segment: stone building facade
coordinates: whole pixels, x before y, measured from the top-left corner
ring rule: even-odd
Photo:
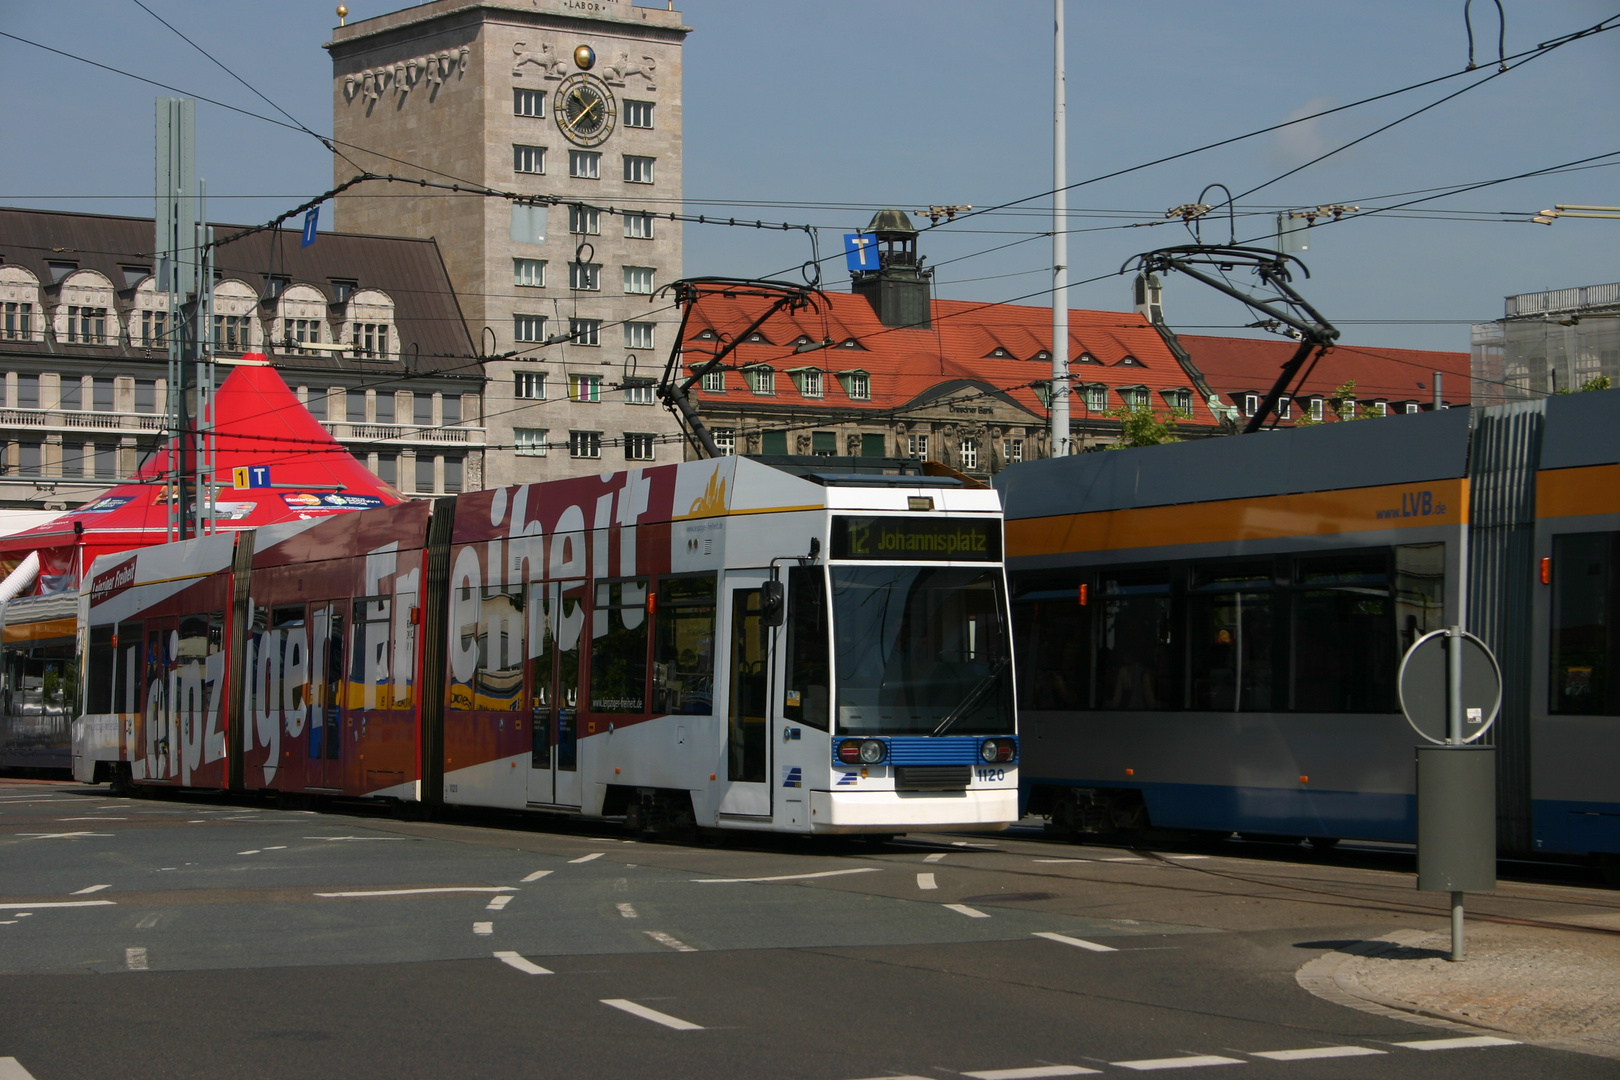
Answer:
[[[544,218],[507,198],[369,181],[336,198],[338,229],[437,238],[486,376],[487,487],[596,472],[629,462],[678,459],[673,420],[657,402],[649,377],[661,371],[679,316],[656,291],[681,274],[681,225],[667,215],[679,211],[682,189],[682,44],[688,31],[676,11],[639,7],[624,0],[438,0],[333,30],[334,178],[340,184],[360,170],[535,197],[545,206]]]

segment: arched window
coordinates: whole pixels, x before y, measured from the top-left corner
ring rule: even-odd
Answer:
[[[388,294],[376,289],[358,289],[350,294],[344,306],[340,340],[349,345],[349,355],[365,360],[386,361],[397,359],[399,355],[399,342],[394,326],[394,302]]]
[[[109,279],[95,270],[82,269],[72,271],[61,278],[57,291],[57,301],[53,315],[53,328],[58,344],[103,346],[118,344],[118,323],[115,304],[115,288]]]
[[[0,341],[16,341],[39,342],[44,340],[44,320],[40,294],[40,283],[33,273],[18,265],[0,265]]]
[[[276,302],[276,313],[271,330],[271,344],[277,351],[301,355],[311,355],[324,350],[312,349],[305,346],[330,343],[326,325],[327,297],[318,289],[308,284],[292,284],[282,290]]]
[[[214,288],[213,343],[217,353],[236,354],[263,349],[263,335],[257,312],[259,301],[256,291],[246,283],[237,279],[223,279]]]

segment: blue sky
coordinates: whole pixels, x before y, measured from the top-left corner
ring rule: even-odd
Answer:
[[[1027,203],[928,232],[919,248],[937,267],[937,296],[1049,304],[1051,157],[1052,4],[1039,0],[685,0],[686,193],[690,211],[818,225],[825,254],[882,206]],[[1277,210],[1329,203],[1388,206],[1398,193],[1475,183],[1620,150],[1620,29],[1569,44],[1495,79],[1496,6],[1473,5],[1478,73],[1071,191],[1071,279],[1103,278],[1071,289],[1073,307],[1128,309],[1131,278],[1111,276],[1134,253],[1191,240],[1180,224],[1145,225],[1218,182],[1241,194],[1316,156],[1472,83],[1476,89],[1238,201],[1238,239],[1262,237]],[[1460,1],[1364,0],[1354,4],[1185,0],[1071,3],[1067,9],[1069,179],[1072,183],[1463,69],[1468,55]],[[1620,205],[1620,156],[1597,167],[1504,184],[1423,204],[1422,214],[1375,215],[1313,230],[1302,293],[1354,343],[1466,350],[1469,322],[1499,317],[1504,294],[1620,280],[1620,221],[1565,219],[1548,228],[1494,215],[1569,203]],[[164,91],[0,37],[0,99],[7,103],[0,204],[150,215],[152,98]],[[332,2],[145,1],[286,112],[320,132],[331,130],[330,64],[322,46],[335,22]],[[259,113],[274,111],[130,0],[12,0],[0,6],[0,30]],[[308,135],[199,103],[199,171],[207,178],[215,220],[261,222],[328,188],[330,155]],[[804,235],[691,225],[686,234],[686,274],[778,275],[809,257]],[[1620,0],[1504,0],[1510,55],[1620,13]],[[1170,278],[1165,301],[1171,323],[1196,332],[1219,333],[1254,319],[1243,307],[1185,279]],[[349,0],[351,20],[400,7],[399,3]],[[831,262],[826,287],[846,288],[845,275]],[[1208,224],[1204,238],[1225,238],[1225,225]]]

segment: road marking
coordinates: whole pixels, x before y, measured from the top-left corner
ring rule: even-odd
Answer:
[[[493,922],[473,922],[473,934],[481,936],[488,936],[493,934]]]
[[[148,970],[148,960],[146,947],[130,947],[125,949],[126,969],[133,971],[143,971]]]
[[[111,887],[111,884],[98,884],[78,890],[69,895],[84,895],[94,893]],[[0,1080],[4,1080],[1,1076]]]
[[[91,900],[87,901],[69,901],[22,903],[0,903],[0,910],[23,910],[32,911],[41,909],[62,908],[73,908],[97,906],[116,906],[116,902],[108,900]]]
[[[348,836],[307,836],[302,839],[310,840],[333,841],[403,841],[411,838],[403,837]]]
[[[1173,859],[1186,860],[1201,860],[1210,858],[1209,856],[1196,854],[1174,854],[1166,857]]]
[[[675,1030],[705,1030],[702,1026],[678,1018],[640,1005],[626,999],[600,999],[602,1003],[638,1017],[657,1023]]]
[[[570,864],[576,864],[585,863],[600,858],[604,853],[598,852],[589,854],[569,861]]]
[[[1386,1054],[1388,1051],[1359,1046],[1345,1045],[1262,1052],[1255,1052],[1253,1056],[1279,1061],[1291,1061],[1377,1055]]]
[[[1120,856],[1116,857],[1105,857],[1098,861],[1116,862],[1135,861],[1146,861],[1140,857],[1130,856]]]
[[[553,870],[540,870],[532,873],[521,879],[521,883],[528,883],[536,881],[553,873]]]
[[[89,837],[109,837],[114,835],[87,831],[79,831],[75,832],[37,834],[35,833],[17,833],[19,837],[46,839],[75,839]]]
[[[631,903],[625,902],[616,905],[618,911],[621,916],[628,919],[638,918],[638,914]]]
[[[931,873],[917,873],[917,885],[920,890],[934,890],[938,888],[936,880],[935,874]]]
[[[973,918],[990,918],[988,914],[963,904],[945,904],[944,907],[948,909]]]
[[[279,850],[286,850],[288,845],[276,845],[274,846],[267,847],[262,850],[268,851]]]
[[[1148,1071],[1246,1063],[1239,1059],[1208,1055],[1112,1062],[1113,1066],[1139,1071]]]
[[[971,848],[980,850],[997,851],[1001,850],[998,846],[991,845],[977,844],[965,841],[956,841],[951,843],[953,847],[958,847]]]
[[[249,849],[236,853],[239,855],[249,855],[261,853],[261,849]]]
[[[694,952],[699,950],[680,941],[661,931],[643,931],[648,936],[659,943],[676,951],[687,952]]]
[[[877,872],[880,868],[869,867],[786,875],[746,878],[718,879],[690,879],[699,883],[752,883],[812,879],[871,872]]]
[[[941,861],[945,858],[947,853],[934,853],[925,857],[924,862],[927,863],[936,863]]]
[[[1038,1080],[1042,1078],[1097,1074],[1098,1070],[1066,1065],[1051,1065],[1034,1067],[970,1072],[961,1074],[974,1080]]]
[[[119,821],[128,820],[128,817],[110,816],[82,816],[80,817],[70,817],[55,819],[60,822],[79,821]]]
[[[1047,858],[1032,860],[1036,863],[1084,863],[1094,861],[1094,860],[1079,858]]]
[[[1393,1045],[1410,1049],[1427,1051],[1514,1045],[1520,1045],[1518,1041],[1491,1036],[1475,1036],[1447,1039],[1398,1042]]]
[[[1053,932],[1035,932],[1034,936],[1087,950],[1101,953],[1119,951],[1114,948],[1071,936]]]
[[[523,973],[531,975],[549,975],[553,972],[530,961],[514,951],[497,951],[492,954],[504,963]],[[5,1080],[1,1076],[0,1080]]]
[[[515,898],[513,894],[506,894],[493,897],[486,906],[486,910],[500,911]]]
[[[137,924],[136,929],[151,929],[157,924],[161,917],[161,912],[154,912],[142,918]]]
[[[13,1057],[0,1057],[0,1080],[34,1080],[32,1074],[26,1069]]]
[[[431,894],[466,893],[506,893],[514,891],[514,886],[495,886],[493,887],[440,887],[388,890],[315,893],[315,896],[326,898],[355,898]]]

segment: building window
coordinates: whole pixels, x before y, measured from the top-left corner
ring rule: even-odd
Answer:
[[[598,319],[571,318],[569,334],[571,340],[576,344],[586,346],[600,346],[600,331],[602,320]]]
[[[625,400],[627,404],[646,405],[656,404],[656,386],[650,381],[638,380],[625,385]]]
[[[514,314],[514,340],[520,342],[543,342],[546,335],[546,316]]]
[[[448,493],[460,493],[463,488],[464,466],[464,458],[459,455],[450,455],[443,458],[444,482],[444,491]]]
[[[654,267],[625,266],[623,270],[624,290],[625,294],[651,294],[654,290]]]
[[[25,302],[6,302],[3,307],[3,323],[0,323],[0,336],[7,340],[30,340],[33,304]]]
[[[86,344],[106,344],[106,323],[107,309],[103,307],[89,307],[69,306],[68,325],[68,342]]]
[[[513,148],[514,154],[514,171],[521,174],[530,174],[543,175],[545,171],[545,161],[546,147],[515,144]]]
[[[1355,419],[1357,411],[1357,400],[1353,397],[1346,397],[1340,401],[1339,407],[1337,411],[1341,419]]]
[[[1374,415],[1381,417],[1389,415],[1388,403],[1381,400],[1376,400],[1369,406],[1373,411]]]
[[[600,211],[594,208],[569,206],[569,233],[577,235],[600,235]]]
[[[301,348],[306,343],[321,343],[323,337],[321,319],[289,318],[284,320],[285,348],[293,352],[306,353],[311,351]]]
[[[1291,398],[1287,396],[1281,396],[1278,401],[1277,414],[1279,419],[1289,419],[1291,416]]]
[[[1011,438],[1004,440],[1003,449],[1004,460],[1008,464],[1021,463],[1024,459],[1024,440],[1020,438]]]
[[[432,398],[430,394],[422,392],[412,393],[412,424],[420,430],[433,427],[432,414]]]
[[[539,400],[546,400],[546,373],[542,371],[535,371],[523,370],[515,373],[515,396],[520,399]]]
[[[397,401],[395,393],[387,391],[380,391],[375,394],[374,410],[376,423],[393,425],[396,419],[396,407]]]
[[[305,407],[312,417],[320,421],[325,421],[327,417],[326,390],[318,388],[312,389],[305,387],[299,387],[299,393]]]
[[[1241,404],[1244,415],[1252,417],[1257,412],[1259,403],[1259,398],[1257,394],[1250,393],[1242,396]]]
[[[1145,387],[1125,387],[1117,390],[1125,406],[1131,409],[1140,409],[1149,407],[1148,392]]]
[[[539,259],[513,258],[515,286],[534,287],[544,287],[547,261]]]
[[[82,395],[82,378],[77,376],[61,376],[59,384],[59,408],[69,411],[77,411],[81,409]]]
[[[1404,408],[1405,413],[1410,414],[1421,412],[1420,406],[1414,402],[1407,402]]]
[[[1105,386],[1091,384],[1081,387],[1082,398],[1086,409],[1091,412],[1101,413],[1107,410],[1107,390]]]
[[[929,436],[925,434],[911,434],[907,436],[908,442],[908,455],[912,458],[923,460],[929,460]]]
[[[545,114],[544,110],[546,97],[545,91],[514,88],[514,115],[530,117],[543,118]]]
[[[351,424],[365,423],[367,419],[366,396],[365,390],[348,390],[345,394],[345,421]]]
[[[94,411],[101,412],[114,412],[114,383],[111,377],[95,377],[92,381],[92,392],[91,406]]]
[[[390,486],[398,487],[398,455],[393,453],[378,453],[376,474],[382,481]]]
[[[593,403],[600,403],[601,376],[586,374],[569,374],[569,399],[574,402]]]
[[[852,400],[870,400],[870,381],[868,373],[856,371],[843,373],[840,378],[847,396]]]
[[[243,352],[251,350],[251,316],[241,315],[215,315],[214,320],[214,345],[216,349],[228,352]]]
[[[801,396],[809,398],[822,398],[824,394],[824,374],[819,370],[804,370],[792,374]]]
[[[1192,408],[1192,395],[1190,390],[1184,389],[1163,391],[1163,397],[1170,408],[1185,413],[1190,413]]]
[[[417,454],[415,461],[415,487],[418,492],[431,493],[435,491],[434,465],[432,457],[422,454]]]
[[[635,212],[625,212],[623,216],[623,233],[626,238],[654,239],[654,217],[651,213]]]
[[[979,450],[977,438],[968,437],[962,439],[959,444],[958,451],[960,467],[964,470],[970,471],[978,469]]]
[[[654,158],[641,156],[625,155],[623,161],[623,178],[625,182],[632,183],[652,184],[654,180]]]
[[[774,370],[765,366],[757,366],[746,369],[745,374],[749,387],[755,394],[764,395],[771,395],[775,394]]]
[[[571,150],[569,154],[570,160],[570,176],[574,178],[599,179],[601,154],[591,151]]]
[[[355,323],[352,330],[351,351],[354,356],[371,359],[387,359],[389,354],[388,331],[388,324],[374,323]]]
[[[574,290],[595,291],[600,290],[601,264],[574,262],[569,262],[570,276],[570,288]]]
[[[735,428],[712,428],[711,432],[717,448],[723,456],[730,456],[735,454]]]
[[[549,429],[514,428],[514,453],[518,456],[531,456],[542,457],[547,455],[547,438]]]
[[[569,438],[570,456],[574,458],[591,459],[598,459],[601,455],[601,433],[594,431],[570,431]]]
[[[157,389],[155,380],[137,379],[134,386],[134,408],[137,413],[153,414],[157,412]],[[324,406],[320,417],[324,419]],[[324,392],[320,400],[324,403]]]
[[[653,127],[653,102],[625,99],[622,114],[625,127],[649,129]]]
[[[704,392],[719,393],[725,393],[725,372],[723,368],[716,368],[704,373],[701,380],[701,388]]]
[[[626,322],[624,326],[624,344],[626,348],[632,348],[651,349],[655,347],[655,324],[648,322]]]
[[[23,442],[18,444],[19,450],[19,474],[23,476],[37,476],[41,475],[42,444],[38,443]]]
[[[654,457],[655,436],[650,433],[626,433],[624,439],[625,459],[631,461],[653,461]]]
[[[1312,397],[1309,402],[1309,416],[1312,421],[1321,422],[1324,418],[1324,399],[1317,397]]]
[[[460,394],[443,394],[441,401],[441,423],[445,428],[460,425],[462,418],[462,399]]]
[[[141,311],[140,344],[145,348],[164,348],[167,344],[167,327],[168,313],[164,311]]]

